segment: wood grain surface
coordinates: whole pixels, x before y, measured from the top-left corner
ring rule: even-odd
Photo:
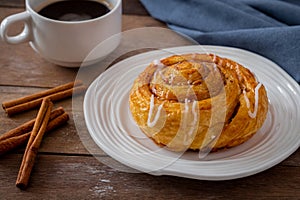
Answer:
[[[289,199],[300,199],[300,150],[297,151],[284,161],[268,170],[252,176],[234,180],[224,181],[203,181],[170,176],[155,176],[143,173],[131,173],[121,172],[102,163],[98,160],[104,160],[108,163],[115,162],[94,144],[87,149],[82,141],[91,140],[86,129],[84,133],[78,133],[74,121],[75,117],[82,114],[82,110],[73,108],[71,99],[56,102],[55,107],[63,106],[71,118],[66,125],[46,135],[41,146],[32,174],[28,188],[24,191],[19,190],[15,185],[24,150],[24,146],[0,157],[0,199],[38,199],[165,199]],[[32,50],[29,44],[8,45],[0,41],[0,103],[30,94],[74,80],[77,74],[78,69],[63,68],[50,63],[45,60]],[[123,31],[141,27],[162,27],[167,28],[165,24],[152,18],[138,0],[123,0]],[[0,134],[1,134],[35,117],[38,110],[26,112],[10,118],[0,108]],[[24,10],[24,0],[0,0],[0,22],[7,16]],[[10,34],[15,34],[21,31],[21,24],[16,24]],[[97,153],[97,158],[91,155],[91,151]],[[86,123],[82,122],[82,128]]]

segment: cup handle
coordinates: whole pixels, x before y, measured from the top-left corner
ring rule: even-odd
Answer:
[[[24,11],[24,12],[12,15],[4,19],[1,24],[0,27],[1,32],[0,33],[3,40],[5,42],[9,44],[17,44],[26,42],[30,41],[31,37],[32,33],[31,35],[30,21],[31,17],[29,13],[26,11]],[[8,36],[8,31],[10,27],[13,24],[17,22],[22,22],[24,23],[24,27],[23,31],[19,34],[15,36]]]

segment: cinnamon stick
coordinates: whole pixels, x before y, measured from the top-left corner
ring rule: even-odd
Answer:
[[[72,88],[83,84],[81,80],[76,80],[75,82],[71,82],[66,84],[55,87],[44,91],[27,96],[14,100],[6,102],[3,102],[2,105],[4,109],[15,106],[21,104],[37,99],[48,96],[52,94],[57,93],[62,91],[67,90]]]
[[[14,149],[23,144],[27,141],[30,136],[33,125],[35,121],[35,119],[33,119],[26,123],[0,136],[4,136],[0,138],[0,143],[0,156]],[[66,123],[69,119],[69,117],[62,107],[59,108],[54,110],[51,113],[48,125],[45,132],[49,132]],[[29,129],[29,132],[25,131]]]
[[[35,122],[36,118],[33,119],[9,131],[1,135],[0,136],[0,141],[2,141],[8,138],[10,138],[16,136],[20,136],[18,135],[24,134],[32,130],[33,127]],[[51,120],[64,113],[65,112],[63,108],[61,107],[59,107],[51,112],[50,119]]]
[[[2,155],[11,150],[23,144],[27,141],[29,137],[31,132],[29,132],[24,134],[16,136],[0,141],[0,155]]]
[[[4,109],[8,116],[11,116],[18,113],[32,109],[37,107],[40,106],[44,98],[46,97],[51,99],[51,101],[58,101],[72,96],[73,95],[79,94],[85,91],[86,87],[82,85],[82,81],[77,81],[73,82],[44,91],[28,96],[22,98],[7,102],[2,103],[3,110]]]
[[[34,166],[35,159],[44,134],[50,118],[50,113],[53,105],[49,98],[48,98],[43,99],[43,100],[36,119],[35,123],[25,150],[25,151],[21,165],[16,183],[16,186],[20,188],[21,189],[25,189],[27,186],[33,166]]]
[[[46,133],[51,131],[66,123],[69,119],[69,115],[68,114],[64,112],[64,113],[57,117],[53,119],[49,122],[45,132]]]

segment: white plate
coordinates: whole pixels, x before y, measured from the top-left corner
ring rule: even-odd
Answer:
[[[144,53],[126,59],[116,64],[99,76],[90,86],[85,96],[84,103],[84,115],[89,133],[98,146],[111,157],[132,168],[155,175],[172,175],[205,180],[228,180],[248,176],[265,170],[281,162],[300,147],[300,108],[299,104],[300,98],[300,87],[290,76],[274,63],[267,59],[256,54],[243,50],[234,48],[214,46],[185,46]],[[212,53],[235,60],[250,69],[265,86],[268,94],[270,104],[267,119],[262,127],[255,136],[245,143],[236,147],[227,150],[209,154],[204,160],[199,160],[198,152],[187,152],[182,155],[169,151],[156,145],[141,132],[132,119],[128,106],[129,92],[134,80],[145,68],[153,60],[162,58],[175,53],[194,53]]]

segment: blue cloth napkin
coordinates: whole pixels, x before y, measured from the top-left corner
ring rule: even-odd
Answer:
[[[245,49],[259,54],[270,59],[276,63],[288,73],[300,84],[300,0],[184,0],[141,0],[142,3],[153,17],[167,23],[170,28],[189,36],[198,42],[203,45],[219,45],[235,47]]]

